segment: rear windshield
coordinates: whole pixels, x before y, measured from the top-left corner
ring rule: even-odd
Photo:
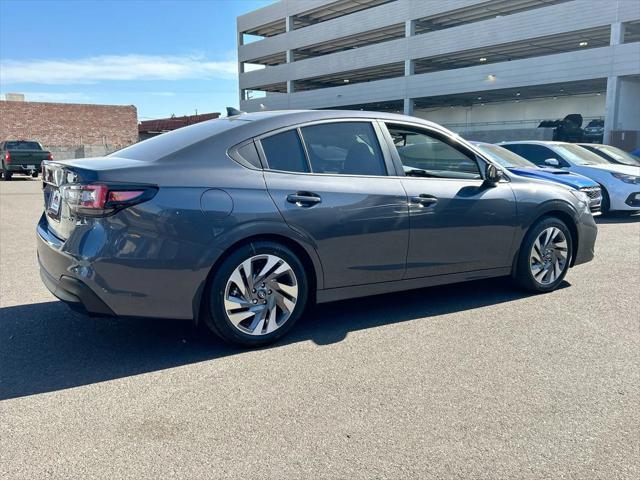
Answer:
[[[7,141],[5,145],[5,149],[10,150],[42,150],[42,148],[38,142],[32,141]]]
[[[207,121],[170,131],[121,149],[112,153],[107,156],[112,156],[136,160],[152,161],[164,157],[182,149],[246,122],[246,120],[238,119],[221,118]]]

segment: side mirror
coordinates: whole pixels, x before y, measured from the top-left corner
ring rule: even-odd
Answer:
[[[555,158],[549,158],[544,161],[544,163],[547,165],[555,167],[559,167],[560,166],[560,162]]]
[[[503,177],[503,172],[498,168],[494,164],[488,163],[485,170],[485,182],[489,184],[495,184],[499,182]]]

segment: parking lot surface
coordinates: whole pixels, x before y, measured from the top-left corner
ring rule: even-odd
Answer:
[[[43,287],[37,271],[34,226],[43,207],[39,181],[18,179],[0,184],[0,479],[64,478],[390,478],[532,478],[638,478],[640,474],[640,295],[640,217],[600,218],[596,260],[570,270],[563,287],[552,294],[534,296],[514,289],[508,279],[461,284],[318,306],[277,346],[251,352],[229,347],[183,321],[91,319],[71,312]]]

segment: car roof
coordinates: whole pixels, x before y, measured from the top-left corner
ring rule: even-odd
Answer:
[[[274,131],[316,121],[350,119],[384,120],[402,122],[409,122],[437,130],[448,135],[456,135],[438,124],[414,117],[391,113],[354,110],[282,110],[280,111],[265,111],[246,113],[204,121],[159,135],[132,145],[109,155],[113,157],[120,156],[131,159],[153,161],[172,156],[187,148],[201,143],[203,147],[217,145],[225,150],[229,147]]]
[[[309,121],[329,119],[352,118],[370,118],[403,121],[409,120],[414,122],[426,124],[435,127],[442,128],[441,126],[432,122],[416,117],[412,117],[400,114],[383,112],[358,110],[328,110],[282,110],[264,111],[245,113],[231,117],[225,118],[233,118],[246,121],[267,123],[271,121],[278,123],[284,119],[289,120],[293,123],[300,123]]]
[[[440,125],[417,117],[413,117],[392,113],[355,110],[281,110],[279,111],[266,111],[246,113],[229,117],[223,117],[219,119],[209,120],[195,125],[214,125],[213,122],[226,121],[237,122],[238,128],[232,128],[223,134],[228,135],[227,139],[230,143],[239,142],[249,138],[254,138],[268,133],[272,131],[305,123],[326,120],[354,119],[373,119],[402,122],[409,122],[432,128],[451,135],[456,135]],[[183,127],[183,130],[195,127]]]

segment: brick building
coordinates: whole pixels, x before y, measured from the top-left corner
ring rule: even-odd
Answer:
[[[142,121],[138,126],[139,140],[144,140],[160,134],[180,128],[197,123],[213,119],[219,118],[220,114],[219,112],[200,114],[187,116],[175,117],[175,116],[167,118],[148,120]]]
[[[135,106],[98,105],[15,101],[0,101],[0,140],[16,138],[22,138],[36,140],[53,153],[55,158],[61,159],[103,155],[117,149],[138,141],[137,111]]]

